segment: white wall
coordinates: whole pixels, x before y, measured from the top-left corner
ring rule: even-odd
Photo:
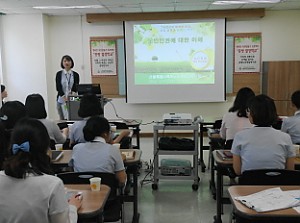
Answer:
[[[3,48],[3,81],[7,88],[9,96],[8,100],[19,100],[24,102],[27,95],[31,93],[38,92],[44,96],[47,104],[47,91],[46,70],[45,57],[43,19],[43,15],[29,15],[25,16],[13,15],[11,16],[2,16],[3,40],[2,44]]]
[[[49,107],[48,112],[50,117],[54,119],[58,118],[55,107],[55,101],[56,93],[54,80],[55,74],[60,68],[60,60],[63,55],[68,54],[72,56],[75,62],[74,70],[78,71],[81,76],[81,83],[87,83],[91,81],[90,70],[89,37],[94,36],[123,36],[122,22],[118,22],[91,24],[85,22],[85,16],[57,16],[19,15],[17,16],[7,15],[2,18],[3,22],[3,42],[4,82],[7,87],[10,100],[15,99],[23,101],[28,93],[38,92],[47,97]],[[227,21],[227,33],[262,32],[262,61],[275,60],[300,60],[298,37],[300,36],[300,11],[267,11],[265,17],[261,19],[245,21]],[[124,118],[133,118],[142,119],[144,123],[161,120],[164,113],[171,112],[184,112],[191,113],[195,116],[200,114],[208,119],[219,118],[226,112],[231,105],[233,98],[228,98],[228,102],[218,103],[195,103],[173,104],[126,104],[124,98],[112,99],[117,111],[118,115]],[[105,108],[105,116],[108,118],[116,118],[112,105],[108,104]],[[142,131],[148,132],[152,131],[152,125],[142,126]]]

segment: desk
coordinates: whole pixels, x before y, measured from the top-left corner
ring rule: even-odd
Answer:
[[[228,190],[232,204],[233,204],[234,212],[235,213],[237,222],[245,223],[248,222],[256,222],[254,223],[261,222],[300,222],[300,214],[293,209],[292,208],[281,210],[259,213],[254,210],[250,209],[238,201],[233,198],[239,196],[243,196],[255,193],[260,191],[278,186],[230,186]],[[300,190],[300,186],[280,186],[281,190]]]
[[[210,188],[215,188],[216,197],[217,211],[216,216],[214,216],[214,223],[222,223],[221,214],[222,216],[222,210],[223,204],[230,204],[230,202],[229,198],[224,198],[223,195],[223,177],[228,167],[232,167],[232,160],[224,160],[220,158],[217,154],[217,150],[216,150],[212,152],[211,163],[211,173]],[[214,176],[215,175],[214,170],[218,171],[217,172],[217,177],[216,179],[217,183],[216,187],[215,187]],[[214,163],[216,163],[215,167]]]
[[[135,145],[134,149],[140,149],[140,125],[142,121],[143,120],[126,119],[127,120],[119,119],[109,119],[109,122],[112,123],[116,124],[117,123],[122,123],[126,124],[128,128],[132,129],[133,133],[133,137],[134,135],[136,138],[136,147]]]
[[[131,168],[127,168],[126,172],[128,176],[128,180],[130,175],[134,176],[133,177],[133,194],[125,195],[124,196],[124,202],[132,202],[133,204],[133,218],[132,222],[134,223],[138,223],[139,222],[138,203],[138,166],[140,162],[142,151],[138,149],[121,149],[121,153],[123,151],[134,151],[135,155],[134,159],[129,159],[124,161],[124,163],[125,167],[129,167]],[[60,167],[60,168],[64,167],[68,167],[69,160],[71,159],[72,154],[72,150],[63,150],[64,154],[62,158],[60,160],[52,162],[52,166],[55,168]]]
[[[212,152],[211,163],[211,174],[210,187],[212,191],[214,190],[216,194],[217,212],[215,217],[214,215],[214,223],[221,223],[222,221],[221,217],[223,204],[229,204],[230,202],[229,198],[224,198],[223,195],[223,177],[226,172],[227,174],[227,171],[226,171],[228,167],[232,167],[232,159],[227,160],[223,160],[217,153],[217,150],[216,150]],[[300,165],[300,160],[297,158],[295,158],[295,169],[297,169]],[[215,170],[217,171],[216,183],[217,183],[215,187],[215,184],[214,178],[215,176]]]
[[[102,223],[103,221],[103,209],[104,207],[110,192],[110,188],[102,183],[100,191],[91,191],[90,186],[91,185],[83,184],[66,184],[67,191],[81,191],[82,193],[82,205],[80,209],[78,211],[78,220],[91,219],[96,219],[96,222]]]
[[[209,148],[209,146],[204,146],[204,132],[207,132],[209,127],[212,128],[213,128],[215,121],[203,121],[205,122],[200,122],[200,151],[199,164],[201,167],[201,171],[204,172],[205,172],[206,165],[205,164],[203,158],[203,150],[208,150]]]

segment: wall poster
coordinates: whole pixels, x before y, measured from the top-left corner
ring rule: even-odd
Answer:
[[[90,48],[91,68],[91,72],[92,76],[113,76],[117,75],[117,38],[103,37],[91,37],[90,40]]]
[[[244,35],[238,36],[234,36],[234,73],[259,73],[261,68],[261,35],[253,35],[249,34],[248,36]]]

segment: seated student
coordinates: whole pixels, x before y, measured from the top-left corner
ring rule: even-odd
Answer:
[[[87,119],[91,117],[92,116],[103,116],[104,113],[102,108],[100,102],[95,94],[89,93],[85,94],[84,94],[80,101],[78,113],[79,117],[83,118],[83,120],[79,120],[74,122],[72,126],[71,125],[69,134],[70,142],[70,146],[72,146],[75,144],[79,143],[86,142],[83,135],[83,127],[85,126]]]
[[[17,123],[11,135],[11,147],[10,149],[11,155],[8,159],[4,161],[4,171],[0,171],[0,208],[1,206],[0,222],[4,222],[11,223],[15,222],[46,223],[56,223],[77,222],[77,211],[81,205],[81,201],[74,196],[70,199],[68,204],[63,183],[60,179],[54,176],[50,175],[51,171],[50,166],[50,158],[47,154],[49,146],[49,136],[45,127],[41,122],[35,119],[25,118]]]
[[[118,180],[122,186],[126,181],[126,175],[124,166],[120,151],[119,149],[107,143],[111,140],[110,127],[108,120],[102,117],[94,116],[87,120],[86,124],[83,130],[84,137],[87,142],[78,144],[74,146],[72,156],[68,166],[72,166],[75,172],[94,171],[100,172],[115,173]]]
[[[251,128],[254,126],[250,122],[247,116],[246,110],[247,108],[247,101],[251,98],[255,96],[255,95],[251,88],[245,87],[239,90],[237,94],[232,107],[230,108],[228,113],[223,116],[220,131],[220,137],[226,140],[225,145],[225,149],[231,149],[232,142],[235,135],[238,132],[245,129]]]
[[[43,97],[39,94],[31,94],[29,95],[28,95],[25,102],[25,106],[27,110],[27,113],[29,117],[37,119],[43,123],[47,129],[50,139],[54,141],[56,143],[63,143],[65,142],[68,135],[68,128],[66,128],[62,129],[62,133],[58,126],[53,120],[47,119],[47,113],[45,107],[45,103]]]
[[[27,112],[25,107],[23,103],[19,101],[8,101],[1,107],[0,112],[0,117],[3,123],[6,130],[9,131],[13,129],[18,120],[22,118],[27,116]]]
[[[2,106],[0,110],[1,130],[1,137],[0,135],[1,140],[0,142],[1,146],[0,163],[2,163],[8,156],[8,145],[10,140],[10,136],[13,129],[16,123],[22,118],[27,116],[26,111],[24,104],[18,101],[8,101]],[[2,169],[2,166],[0,166],[0,169]]]
[[[231,151],[233,154],[233,167],[236,174],[238,175],[242,174],[245,170],[260,169],[286,169],[293,170],[294,166],[295,150],[289,135],[273,128],[271,126],[277,119],[276,107],[273,100],[269,97],[265,95],[259,95],[249,100],[249,109],[248,116],[251,123],[255,125],[255,127],[238,132],[234,138]]]
[[[71,148],[74,144],[86,142],[83,135],[83,128],[85,125],[88,118],[92,116],[103,116],[104,114],[101,104],[99,100],[96,95],[91,93],[86,93],[88,94],[84,94],[80,101],[80,103],[78,113],[79,117],[83,118],[83,120],[76,121],[70,128],[69,139],[70,137],[70,144]],[[131,132],[128,130],[124,130],[114,139],[109,143],[119,143],[122,139],[124,136],[128,136]]]
[[[292,106],[296,108],[297,110],[293,116],[283,119],[282,125],[281,127],[281,131],[288,133],[291,137],[293,144],[300,144],[300,91],[298,90],[299,91],[295,91],[291,96]]]

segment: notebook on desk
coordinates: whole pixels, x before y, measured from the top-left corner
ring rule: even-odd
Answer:
[[[126,157],[126,159],[131,160],[129,159],[134,159],[135,155],[135,151],[123,151],[121,152],[123,156],[124,154]]]

